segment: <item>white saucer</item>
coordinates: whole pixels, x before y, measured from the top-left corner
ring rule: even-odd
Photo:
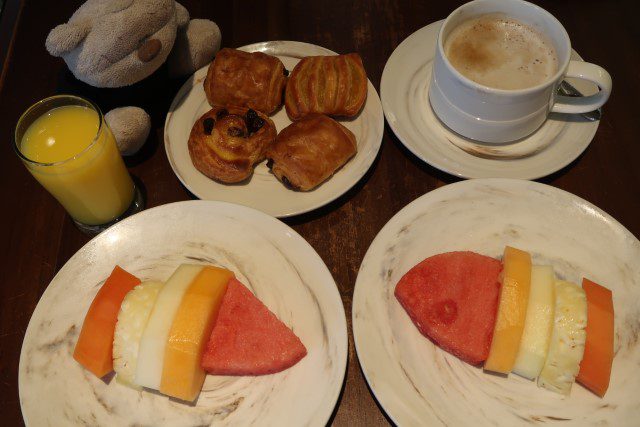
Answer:
[[[588,146],[596,132],[599,122],[589,122],[576,115],[553,115],[533,134],[514,143],[502,144],[483,144],[461,137],[442,124],[433,112],[428,99],[428,89],[437,36],[443,21],[438,21],[422,28],[411,35],[396,48],[386,63],[381,80],[380,91],[383,108],[388,123],[401,142],[415,155],[432,166],[450,174],[466,178],[507,178],[536,179],[558,171],[578,157]],[[567,80],[584,94],[594,93],[595,88],[583,80]],[[572,58],[582,60],[574,50]]]
[[[357,136],[357,154],[330,178],[312,191],[306,192],[292,191],[279,182],[266,166],[266,162],[257,165],[252,176],[241,183],[229,185],[215,182],[199,172],[192,164],[187,146],[187,142],[192,126],[199,117],[211,108],[207,102],[202,82],[206,76],[207,66],[196,72],[183,86],[175,97],[166,118],[164,134],[167,157],[175,174],[187,189],[200,199],[225,201],[254,208],[276,217],[284,217],[305,213],[331,202],[346,192],[362,178],[375,159],[381,144],[384,127],[384,118],[379,96],[369,80],[367,99],[362,111],[354,119],[338,120]],[[277,56],[288,70],[292,70],[301,58],[314,55],[336,55],[333,51],[316,45],[291,41],[271,41],[252,44],[238,49],[246,51],[258,51]],[[283,106],[271,116],[278,132],[291,123]]]

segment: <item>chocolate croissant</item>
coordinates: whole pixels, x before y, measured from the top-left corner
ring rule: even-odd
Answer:
[[[341,124],[324,115],[311,115],[303,118],[286,127],[278,134],[276,142],[267,149],[266,157],[269,159],[267,165],[271,169],[275,176],[287,186],[295,190],[308,191],[316,187],[330,177],[356,153],[357,148],[356,139],[353,133]]]
[[[351,117],[357,115],[366,100],[367,92],[367,77],[360,56],[356,53],[344,55],[305,57],[295,66],[286,85],[285,96],[285,105],[287,113],[292,120],[297,120],[309,114],[324,114],[332,116]]]
[[[248,107],[268,115],[277,109],[282,103],[282,97],[288,73],[280,59],[260,52],[250,53],[234,49],[224,48],[218,52],[214,60],[210,65],[204,83],[204,88],[208,102],[212,106],[227,106]]]
[[[266,148],[274,142],[276,137],[276,129],[274,123],[265,115],[252,109],[235,107],[215,107],[197,120],[192,129],[188,142],[189,153],[193,164],[200,172],[212,179],[225,183],[237,183],[247,178],[253,173],[253,166],[264,159]]]

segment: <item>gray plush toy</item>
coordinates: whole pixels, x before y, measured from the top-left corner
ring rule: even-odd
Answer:
[[[131,85],[145,79],[167,61],[170,75],[177,76],[188,75],[210,62],[220,47],[221,35],[218,27],[212,20],[190,19],[188,11],[174,0],[88,0],[73,14],[67,23],[59,25],[49,32],[45,45],[51,55],[63,58],[76,78],[95,87],[115,88]],[[105,116],[115,136],[122,153],[128,155],[137,152],[147,138],[150,128],[150,121],[145,111],[138,109],[113,111]],[[133,113],[137,116],[132,119],[126,112]]]

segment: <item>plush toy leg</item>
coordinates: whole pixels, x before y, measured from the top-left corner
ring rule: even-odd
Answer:
[[[121,154],[127,156],[135,154],[143,146],[149,135],[151,127],[151,121],[149,116],[142,108],[129,106],[131,107],[126,107],[116,108],[108,112],[105,116],[106,121],[113,133]]]
[[[219,27],[213,21],[202,19],[191,19],[184,29],[179,29],[174,46],[168,60],[169,74],[173,77],[185,76],[193,73],[197,70],[210,63],[219,49],[221,44],[221,33]]]

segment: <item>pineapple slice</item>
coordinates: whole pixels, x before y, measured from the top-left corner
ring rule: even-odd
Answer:
[[[113,361],[114,369],[117,375],[116,380],[120,383],[135,388],[140,388],[133,383],[137,366],[139,344],[151,312],[163,283],[155,281],[148,281],[140,284],[127,293],[121,305],[115,329],[113,347]]]
[[[553,268],[549,266],[533,266],[531,274],[531,285],[524,329],[516,361],[512,371],[521,376],[533,380],[540,374],[546,359],[553,326],[555,299],[555,278]]]
[[[566,281],[556,281],[555,288],[556,293],[555,304],[554,324],[547,358],[538,379],[538,386],[561,394],[568,395],[579,371],[579,366],[583,357],[586,337],[587,303],[585,292],[580,286]]]

